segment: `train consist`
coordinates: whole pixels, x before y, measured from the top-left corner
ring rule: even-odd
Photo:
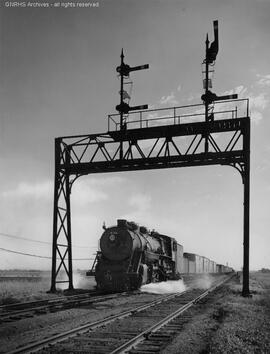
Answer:
[[[155,231],[150,231],[146,228],[135,223],[124,220],[118,220],[117,225],[105,229],[100,239],[100,249],[97,254],[92,270],[87,273],[87,275],[95,274],[95,277],[98,289],[113,291],[132,290],[137,289],[144,284],[169,280],[176,280],[181,278],[181,274],[188,273],[225,273],[233,271],[232,268],[223,265],[217,264],[205,257],[190,253],[185,253],[182,245],[178,244],[174,238],[160,234]]]

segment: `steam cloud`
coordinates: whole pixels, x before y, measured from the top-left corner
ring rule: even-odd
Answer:
[[[183,281],[182,279],[174,281],[169,281],[157,283],[152,283],[144,285],[140,288],[140,291],[148,293],[159,294],[180,293],[186,290],[186,286]]]
[[[215,279],[208,274],[201,274],[200,277],[192,281],[192,283],[191,287],[194,288],[205,289],[205,290],[209,289],[214,281],[214,280]]]
[[[75,289],[89,289],[93,290],[95,287],[96,283],[93,277],[87,277],[75,271],[73,274],[73,284]],[[58,284],[57,285],[57,289],[62,290],[66,290],[67,288],[67,283],[60,283]],[[67,278],[65,276],[64,278],[60,278],[60,280],[67,280]]]

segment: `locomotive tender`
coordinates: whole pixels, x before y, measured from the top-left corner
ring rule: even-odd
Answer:
[[[205,273],[228,272],[233,270],[231,268],[219,265],[205,257],[189,253],[183,253],[183,246],[177,243],[174,238],[160,234],[155,231],[149,231],[144,226],[140,226],[133,222],[129,222],[125,220],[117,220],[117,225],[105,229],[100,239],[100,247],[91,271],[86,274],[90,275],[94,273],[98,289],[109,291],[118,291],[139,289],[142,285],[152,282],[156,282],[181,279],[181,273]]]

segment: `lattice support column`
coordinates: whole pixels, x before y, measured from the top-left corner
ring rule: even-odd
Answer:
[[[71,187],[69,175],[64,168],[60,168],[62,164],[68,167],[70,163],[70,148],[62,143],[62,139],[57,138],[55,141],[55,174],[54,205],[53,228],[52,264],[51,285],[50,292],[56,292],[56,283],[69,283],[69,289],[73,289],[72,260],[71,228],[71,221],[70,198]],[[64,270],[65,274],[60,274],[60,270]],[[57,277],[61,277],[61,280],[57,280]]]

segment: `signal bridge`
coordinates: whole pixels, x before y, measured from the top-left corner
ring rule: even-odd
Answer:
[[[218,21],[214,21],[214,41],[210,44],[207,34],[205,57],[203,62],[205,66],[204,93],[201,97],[204,104],[192,105],[152,110],[147,110],[147,105],[129,106],[130,95],[123,89],[130,72],[143,70],[149,68],[149,64],[131,67],[124,62],[123,49],[121,55],[121,64],[116,70],[120,76],[120,103],[115,107],[119,114],[108,115],[108,129],[106,133],[55,138],[55,177],[53,234],[52,271],[51,291],[56,291],[56,283],[68,282],[69,289],[73,289],[70,200],[71,189],[75,180],[81,176],[94,173],[101,173],[156,169],[210,165],[226,165],[234,167],[240,172],[244,187],[244,226],[243,287],[242,292],[243,296],[249,296],[249,204],[250,182],[250,130],[249,103],[248,99],[237,99],[237,95],[219,96],[209,90],[212,86],[211,74],[219,50],[218,33]],[[62,269],[67,277],[63,280],[59,280]]]
[[[62,281],[55,280],[59,272],[63,267],[68,277],[69,288],[73,288],[72,271],[70,198],[71,189],[74,182],[79,176],[95,173],[101,173],[168,168],[209,165],[228,165],[236,168],[242,176],[244,187],[244,220],[244,234],[249,233],[249,210],[250,131],[249,100],[238,100],[216,102],[213,121],[204,122],[204,105],[200,104],[152,110],[137,111],[130,113],[123,129],[120,129],[120,114],[108,115],[108,133],[60,137],[55,139],[55,187],[54,210],[53,267],[52,290],[55,291],[55,284]],[[206,136],[209,144],[207,152],[204,143]],[[56,256],[60,257],[60,264],[56,267]],[[123,157],[120,157],[120,144],[122,148]]]
[[[138,111],[130,113],[123,129],[120,129],[120,114],[108,115],[108,133],[57,138],[57,150],[61,153],[60,166],[65,169],[65,172],[77,178],[82,175],[92,173],[98,173],[117,172],[131,170],[162,168],[178,167],[211,164],[226,164],[237,168],[243,176],[244,168],[244,152],[246,144],[245,138],[247,134],[246,119],[248,115],[248,99],[216,102],[214,114],[215,119],[211,122],[204,122],[204,105],[201,104],[153,110]],[[209,148],[206,152],[204,142],[206,135],[209,142]],[[121,141],[123,149],[123,157],[119,155]]]

